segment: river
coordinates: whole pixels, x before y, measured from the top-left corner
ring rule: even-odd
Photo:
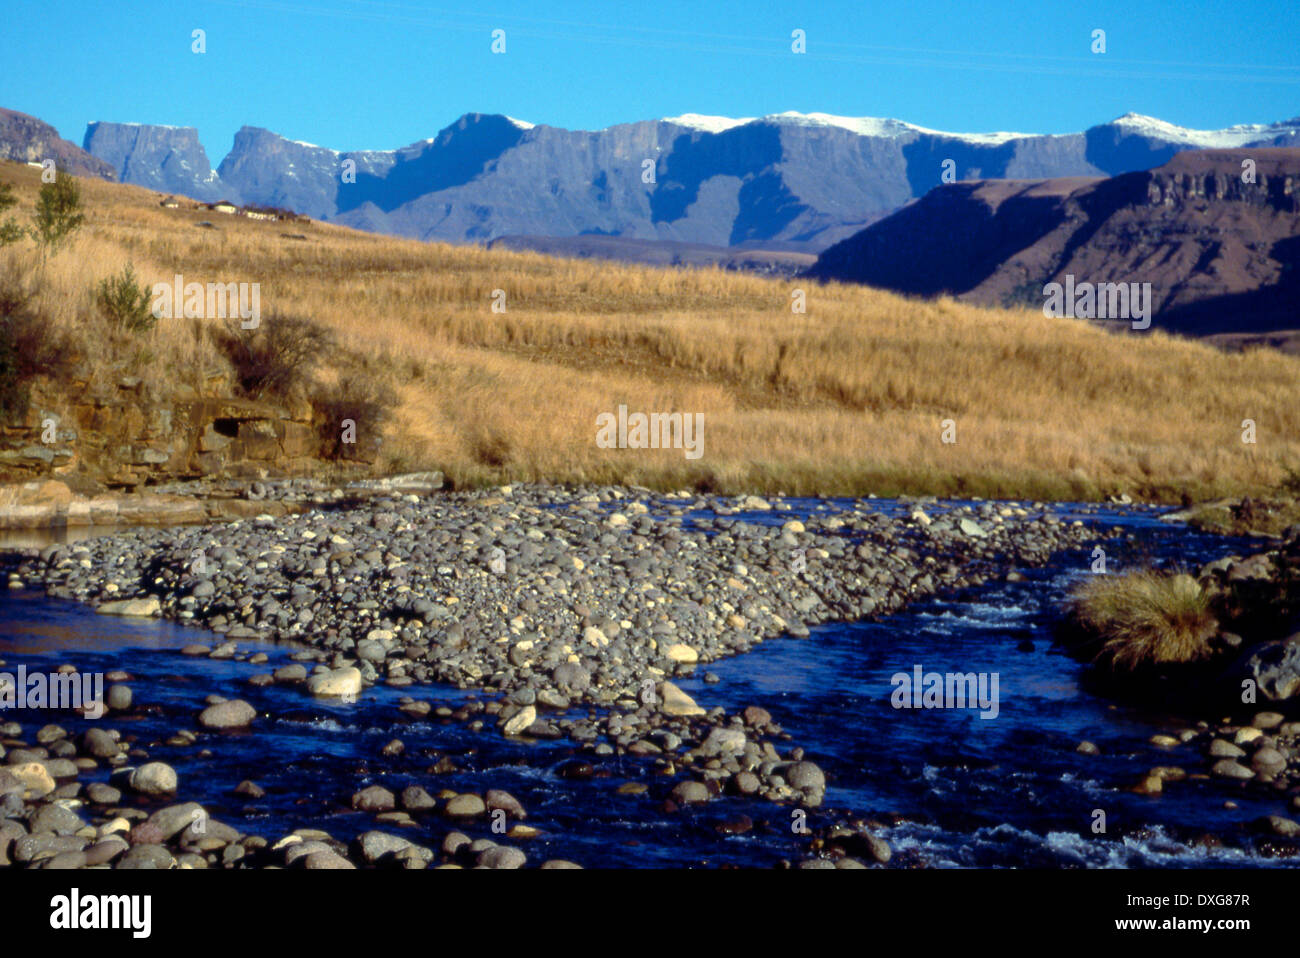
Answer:
[[[1256,797],[1220,780],[1195,778],[1169,785],[1159,797],[1134,794],[1130,788],[1154,765],[1178,765],[1201,772],[1205,761],[1191,749],[1150,745],[1150,736],[1190,725],[1188,718],[1109,702],[1084,688],[1083,667],[1051,645],[1051,625],[1071,584],[1091,572],[1088,553],[1058,555],[1048,567],[1022,570],[1023,581],[1000,581],[919,603],[875,621],[819,626],[806,639],[774,638],[743,655],[705,665],[678,684],[707,707],[762,705],[828,774],[824,807],[808,814],[811,828],[843,813],[874,820],[895,851],[895,863],[947,867],[1287,867],[1297,860],[1262,855],[1244,824],[1264,814],[1286,814],[1285,798]],[[520,742],[449,720],[410,720],[396,706],[405,694],[453,707],[476,695],[450,687],[372,688],[353,705],[314,700],[287,686],[250,687],[248,677],[289,662],[290,648],[241,640],[240,649],[269,655],[266,665],[178,655],[179,647],[217,637],[172,623],[101,616],[85,607],[19,590],[0,595],[0,655],[7,669],[48,670],[69,661],[83,672],[129,671],[139,710],[121,729],[181,774],[180,798],[199,801],[219,820],[272,840],[297,827],[319,827],[342,839],[374,827],[372,816],[349,809],[351,793],[376,782],[395,792],[408,785],[462,792],[502,788],[519,798],[541,835],[524,843],[530,860],[561,857],[589,866],[768,866],[805,857],[808,837],[792,832],[790,808],[733,796],[669,813],[662,804],[669,782],[659,781],[649,760],[628,756],[595,757],[567,741]],[[1149,559],[1190,569],[1224,554],[1260,548],[1160,522],[1151,509],[1061,505],[1054,510],[1064,518],[1124,528],[1134,539],[1108,545],[1109,572]],[[926,671],[998,674],[998,717],[983,719],[977,709],[895,709],[891,675]],[[263,715],[248,732],[204,734],[194,747],[164,744],[177,728],[194,727],[195,702],[210,693],[243,698]],[[435,846],[451,826],[437,816],[402,834]],[[595,778],[574,781],[557,775],[559,765],[578,755],[597,766]],[[39,716],[16,712],[3,716],[28,725],[52,721],[77,730],[86,722],[68,713]],[[245,778],[266,789],[260,800],[233,793]],[[806,515],[823,505],[814,500],[789,500],[796,514]],[[721,827],[743,816],[755,826],[741,835]],[[434,774],[429,767],[447,756],[456,770]],[[405,744],[400,756],[381,753],[393,738]],[[618,791],[629,782],[650,786],[643,795]],[[1077,753],[1082,739],[1098,745],[1099,755]],[[38,545],[39,536],[27,535],[8,544]],[[884,512],[906,506],[877,499]],[[745,518],[782,522],[787,514]],[[107,780],[106,768],[81,780]],[[462,830],[491,838],[485,826]],[[1106,831],[1093,830],[1101,811]]]

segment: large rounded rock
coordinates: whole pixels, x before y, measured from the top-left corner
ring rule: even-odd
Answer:
[[[700,755],[707,758],[742,754],[745,750],[746,742],[746,736],[743,730],[732,727],[716,727],[711,730],[698,750]]]
[[[161,609],[160,601],[155,595],[140,599],[113,600],[100,605],[96,608],[97,613],[123,616],[152,617],[159,616]]]
[[[309,870],[351,870],[356,868],[355,864],[328,848],[315,851],[305,856],[303,862],[303,867]]]
[[[307,689],[312,695],[324,697],[354,697],[360,694],[362,687],[362,674],[357,667],[346,667],[341,669],[310,675],[307,680]]]
[[[530,727],[536,720],[537,715],[535,706],[529,705],[524,707],[503,723],[502,728],[504,733],[509,736],[518,735]]]
[[[450,817],[476,817],[486,814],[486,804],[480,796],[469,793],[457,795],[449,800],[444,807],[444,814]]]
[[[692,647],[683,643],[674,643],[667,648],[664,653],[666,657],[676,662],[683,664],[694,664],[698,662],[699,657],[697,651]]]
[[[379,785],[373,785],[359,791],[352,796],[351,804],[354,809],[370,812],[381,812],[395,809],[396,801],[393,793]]]
[[[155,840],[159,842],[166,842],[187,828],[194,826],[196,831],[206,831],[209,821],[206,811],[197,802],[189,802],[160,809],[145,822],[133,831],[133,841],[138,844],[144,839]]]
[[[245,701],[236,699],[209,706],[200,713],[198,721],[203,728],[216,729],[244,728],[251,724],[257,713],[254,707]]]
[[[509,817],[520,819],[526,818],[526,811],[520,802],[512,795],[504,790],[496,789],[489,789],[484,795],[487,810],[504,810]]]
[[[42,797],[54,791],[57,786],[53,776],[44,764],[37,762],[26,762],[7,766],[0,770],[0,786],[4,785],[4,779],[11,780],[16,788],[20,790],[25,797],[30,799]]]
[[[172,767],[162,762],[151,762],[131,770],[128,780],[129,787],[140,793],[150,795],[163,795],[175,793],[178,785],[178,775]]]
[[[132,847],[121,859],[115,867],[121,869],[153,869],[166,870],[175,867],[176,861],[169,851],[160,844],[144,844]]]
[[[675,786],[671,793],[674,800],[679,804],[691,804],[707,802],[712,796],[707,786],[700,782],[694,781],[684,781]]]
[[[57,804],[49,804],[40,807],[29,819],[29,829],[32,834],[47,832],[59,835],[71,835],[85,826],[85,822],[72,810]]]
[[[678,717],[685,717],[698,716],[706,714],[704,709],[698,706],[691,697],[670,682],[664,681],[659,685],[660,705],[660,711],[667,715]]]
[[[792,787],[804,791],[821,791],[825,789],[825,780],[824,773],[816,764],[806,761],[799,761],[790,765],[785,769],[784,776],[787,782]]]
[[[112,711],[124,711],[131,708],[133,701],[133,692],[129,686],[121,684],[113,684],[106,690],[106,703]]]
[[[506,846],[494,846],[479,853],[477,860],[478,867],[493,869],[517,869],[523,867],[526,861],[526,855],[519,849]]]
[[[121,749],[119,743],[107,730],[93,726],[82,735],[82,748],[87,755],[99,759],[110,759],[116,757]]]

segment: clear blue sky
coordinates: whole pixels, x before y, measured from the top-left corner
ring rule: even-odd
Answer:
[[[890,117],[949,131],[1072,132],[1132,110],[1198,129],[1300,116],[1300,0],[1057,2],[823,0],[815,3],[764,3],[759,0],[671,0],[546,3],[539,0],[485,0],[460,7],[446,0],[44,0],[0,0],[0,105],[35,114],[79,145],[87,121],[106,120],[196,126],[214,164],[229,150],[234,132],[244,123],[336,149],[390,149],[431,136],[465,112],[493,112],[578,130],[689,112],[749,117],[788,110]],[[807,54],[790,53],[792,29],[806,30]],[[1090,53],[1091,31],[1106,30],[1107,53]],[[191,30],[206,30],[207,53],[191,53]],[[491,30],[506,30],[506,54],[491,53]]]

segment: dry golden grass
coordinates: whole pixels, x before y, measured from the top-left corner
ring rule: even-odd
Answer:
[[[259,282],[263,310],[311,316],[335,332],[341,354],[321,358],[326,368],[361,368],[395,390],[403,399],[384,443],[385,470],[440,468],[459,484],[525,479],[626,482],[655,487],[835,494],[955,493],[1012,497],[1095,498],[1117,492],[1167,500],[1261,492],[1300,458],[1300,360],[1266,350],[1227,355],[1202,344],[1163,336],[1117,337],[1078,321],[1046,318],[1036,311],[976,309],[947,299],[918,301],[867,288],[772,280],[714,270],[671,271],[393,239],[321,224],[273,223],[159,207],[160,193],[82,179],[87,221],[71,248],[48,263],[50,309],[69,328],[93,322],[92,283],[132,262],[143,281]],[[606,450],[595,446],[596,417],[624,403],[633,411],[704,413],[704,455],[695,461],[674,450]],[[165,321],[138,346],[146,377],[160,389],[180,381],[201,389],[207,372],[225,362],[189,322]],[[26,218],[39,185],[37,170],[3,163],[0,178],[16,183]],[[1257,422],[1258,444],[1241,443],[1242,419]],[[807,314],[792,314],[791,290],[807,291]],[[957,443],[940,442],[944,419],[956,421]],[[506,313],[490,310],[496,289],[505,290]],[[196,228],[206,218],[219,229]]]
[[[1191,575],[1162,573],[1154,570],[1142,570],[1118,576],[1099,575],[1086,580],[1072,595],[1072,614],[1082,640],[1079,648],[1115,670],[1132,670],[1141,666],[1184,663],[1208,657],[1218,624],[1211,610],[1209,596]]]

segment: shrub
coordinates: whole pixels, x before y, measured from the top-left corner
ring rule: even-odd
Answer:
[[[0,248],[17,242],[25,234],[22,229],[13,219],[9,219],[0,224]],[[13,195],[12,184],[0,182],[0,213],[15,205],[17,201]]]
[[[0,420],[9,423],[15,422],[26,414],[29,400],[27,388],[20,375],[18,353],[12,326],[7,317],[0,320]]]
[[[63,174],[56,174],[55,180],[41,187],[34,215],[35,228],[32,233],[38,241],[45,245],[48,251],[55,252],[85,220],[81,210],[79,190],[73,178]]]
[[[157,323],[150,307],[150,292],[138,283],[132,266],[128,264],[120,275],[101,280],[97,287],[96,302],[102,314],[116,327],[135,333],[147,332]]]
[[[1117,576],[1100,575],[1090,578],[1073,592],[1070,611],[1076,633],[1073,650],[1109,666],[1113,670],[1132,670],[1141,666],[1192,662],[1212,654],[1211,640],[1219,628],[1210,606],[1210,596],[1191,575],[1182,574],[1171,575],[1153,570],[1144,570]]]
[[[243,329],[237,321],[229,321],[218,335],[218,343],[234,366],[241,390],[248,397],[258,399],[268,396],[284,397],[304,391],[322,354],[334,345],[332,334],[315,322],[305,317],[272,314],[264,318],[255,329]]]
[[[313,402],[318,418],[322,457],[334,461],[345,459],[372,462],[377,456],[383,427],[398,399],[391,390],[372,379],[358,374],[343,377],[336,385],[323,391]],[[352,440],[345,434],[345,423],[350,420],[354,428]]]
[[[68,336],[55,330],[37,308],[36,297],[39,290],[37,273],[24,273],[13,259],[0,265],[0,418],[13,423],[26,414],[28,402],[28,381],[36,375],[43,375],[53,378],[62,374],[71,362],[72,344]]]

